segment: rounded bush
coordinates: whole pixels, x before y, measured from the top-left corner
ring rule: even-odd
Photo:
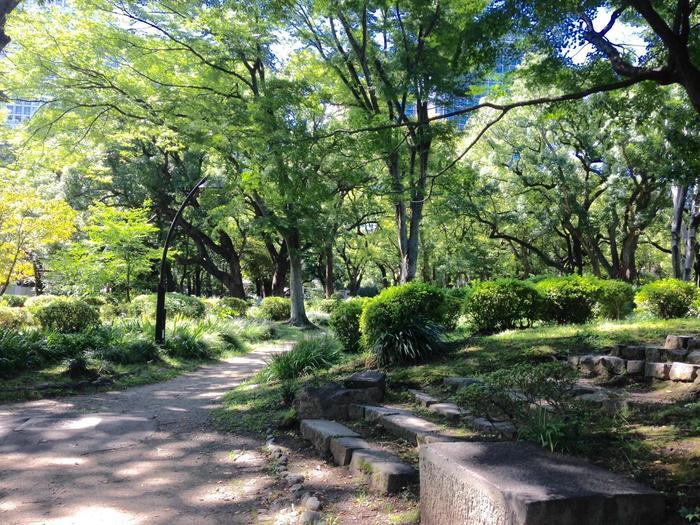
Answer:
[[[448,330],[454,330],[456,327],[462,312],[464,303],[470,292],[470,289],[466,287],[460,288],[445,288],[445,328]]]
[[[331,314],[329,324],[346,352],[355,352],[359,351],[361,347],[360,342],[361,335],[360,330],[360,319],[365,302],[365,299],[357,298],[339,303]]]
[[[291,303],[288,298],[278,297],[267,297],[262,300],[259,309],[260,318],[276,321],[281,321],[289,319],[291,315]]]
[[[0,329],[10,329],[17,330],[23,327],[31,325],[32,317],[27,309],[0,305]]]
[[[567,276],[565,277],[554,277],[541,280],[535,286],[543,298],[541,316],[545,320],[553,321],[560,324],[571,323],[584,323],[594,318],[594,308],[597,303],[601,280],[596,278],[575,276]]]
[[[341,304],[341,300],[332,298],[330,299],[323,299],[318,302],[318,307],[319,311],[324,312],[322,313],[332,314],[336,307]]]
[[[697,296],[697,287],[691,283],[676,279],[663,279],[643,285],[635,297],[635,302],[638,308],[645,313],[665,319],[685,317],[689,314],[691,307]]]
[[[45,295],[32,296],[26,299],[25,303],[25,307],[33,314],[40,309],[61,297],[49,294],[43,294]]]
[[[249,305],[246,300],[235,297],[223,297],[214,301],[211,312],[219,317],[229,317],[234,318],[241,317],[245,317],[249,307]]]
[[[97,311],[94,307],[79,299],[65,297],[55,299],[44,306],[37,307],[34,303],[32,306],[35,310],[34,316],[44,329],[54,331],[60,333],[79,333],[96,326],[101,322]]]
[[[113,334],[110,330],[102,328],[93,328],[79,333],[67,333],[53,332],[48,335],[46,352],[44,356],[44,362],[53,362],[68,358],[72,358],[86,352],[106,352],[112,345],[112,340]]]
[[[205,304],[200,298],[183,294],[172,292],[168,292],[165,297],[165,303],[166,311],[168,316],[180,316],[190,318],[201,318],[205,316],[206,310]],[[156,294],[144,294],[136,297],[128,304],[128,313],[133,316],[142,317],[155,317],[157,298]]]
[[[480,282],[472,289],[464,303],[464,312],[468,317],[474,329],[479,332],[489,333],[531,325],[533,321],[537,319],[541,301],[541,297],[537,290],[529,283],[513,279],[497,279],[499,280]]]
[[[440,337],[443,329],[449,322],[449,309],[444,290],[424,283],[415,282],[384,289],[378,296],[370,300],[365,304],[360,320],[360,329],[362,336],[362,345],[374,355],[378,365],[383,366],[393,363],[422,360],[440,347]]]
[[[628,315],[634,307],[634,289],[632,285],[620,280],[599,280],[599,289],[597,295],[596,314],[602,317],[610,319],[622,319]]]

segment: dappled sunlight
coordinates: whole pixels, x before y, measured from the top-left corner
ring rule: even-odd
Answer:
[[[114,508],[98,506],[88,506],[77,510],[69,516],[43,521],[43,525],[94,525],[99,523],[101,525],[136,525],[144,522],[144,520],[132,514]]]

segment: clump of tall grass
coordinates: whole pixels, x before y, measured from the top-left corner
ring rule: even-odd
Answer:
[[[298,341],[291,350],[275,355],[261,374],[263,379],[268,381],[279,380],[285,381],[325,370],[338,363],[342,358],[341,346],[336,339],[326,336],[305,338]]]

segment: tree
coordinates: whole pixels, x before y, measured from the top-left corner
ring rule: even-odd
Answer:
[[[86,238],[75,242],[59,253],[52,263],[53,271],[61,275],[63,280],[82,287],[94,293],[107,289],[115,289],[124,292],[126,301],[130,301],[134,280],[152,271],[154,261],[160,252],[152,246],[158,228],[148,222],[149,211],[147,207],[132,209],[120,209],[100,203],[93,206],[89,209],[85,227],[81,229]]]

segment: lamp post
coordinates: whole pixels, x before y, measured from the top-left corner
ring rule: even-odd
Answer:
[[[188,194],[180,206],[172,221],[165,240],[160,267],[160,273],[157,291],[156,317],[155,332],[155,341],[158,345],[165,343],[166,312],[165,303],[166,287],[166,277],[165,273],[168,249],[173,237],[177,223],[186,207],[190,202],[200,188],[205,187],[207,183],[207,176],[200,179]]]

